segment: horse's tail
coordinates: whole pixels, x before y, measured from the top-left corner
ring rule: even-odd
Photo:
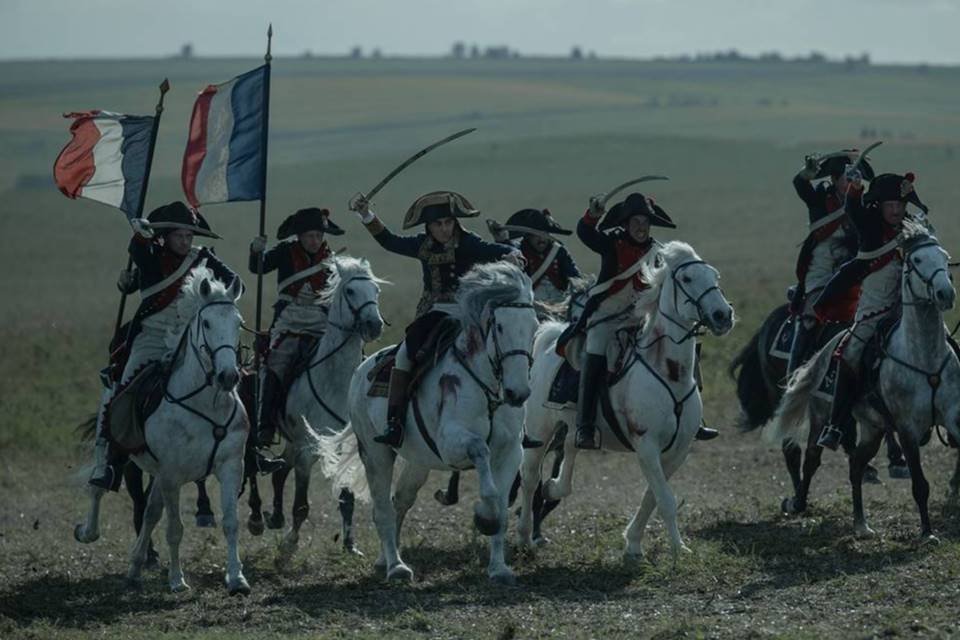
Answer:
[[[333,435],[319,437],[319,449],[321,469],[325,477],[332,480],[332,489],[334,497],[338,499],[341,490],[345,488],[351,491],[357,499],[369,503],[370,497],[364,466],[361,459],[359,442],[355,435],[352,425],[348,424],[341,432]]]
[[[728,366],[728,374],[736,383],[736,392],[741,408],[741,414],[737,426],[742,432],[752,431],[764,425],[773,415],[776,409],[766,390],[760,351],[762,347],[761,340],[764,332],[761,327]]]
[[[79,435],[81,442],[88,442],[93,441],[96,436],[97,428],[98,414],[95,413],[77,425],[75,429]]]
[[[767,431],[767,437],[770,442],[779,444],[786,440],[801,444],[805,443],[808,437],[809,425],[809,406],[812,394],[826,372],[832,357],[833,349],[828,347],[820,351],[805,364],[796,370],[790,378],[780,403]]]

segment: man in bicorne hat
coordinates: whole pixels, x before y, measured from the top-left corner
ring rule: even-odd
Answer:
[[[855,398],[854,394],[864,348],[874,336],[880,323],[899,312],[902,265],[900,238],[908,202],[927,214],[927,208],[920,200],[914,188],[915,174],[900,175],[889,173],[877,175],[864,195],[859,171],[852,167],[848,171],[849,184],[846,196],[846,211],[859,233],[859,249],[856,257],[845,264],[830,280],[816,301],[814,309],[821,322],[846,320],[846,303],[851,290],[859,286],[860,292],[852,327],[847,330],[834,355],[839,360],[829,422],[822,431],[817,444],[836,451],[843,435],[843,429],[852,422],[851,413]]]
[[[126,385],[146,364],[163,360],[167,353],[166,334],[183,330],[186,319],[180,318],[174,303],[179,296],[182,283],[190,271],[204,261],[217,279],[228,285],[238,276],[218,259],[210,248],[193,246],[194,235],[219,239],[199,212],[179,201],[154,209],[146,219],[132,219],[131,224],[135,233],[129,245],[129,252],[137,269],[141,302],[129,327],[126,339],[129,353],[121,375],[112,388],[104,393],[98,415],[98,435],[95,447],[95,466],[89,481],[91,485],[116,491],[120,485],[122,463],[126,460],[122,453],[114,450],[102,434],[105,409],[114,392]],[[125,290],[130,284],[131,275],[125,272],[121,277],[120,287]]]
[[[259,236],[250,244],[249,268],[252,273],[257,273],[260,254],[263,254],[263,274],[277,270],[278,298],[274,306],[274,317],[271,325],[269,350],[261,366],[257,423],[254,439],[258,446],[268,446],[274,439],[278,426],[275,420],[279,403],[290,367],[312,347],[325,331],[328,309],[320,303],[318,296],[325,287],[330,273],[329,259],[334,255],[325,239],[325,234],[341,235],[345,232],[330,220],[330,210],[317,208],[304,208],[287,217],[277,231],[278,244],[266,252],[267,237]]]
[[[554,235],[571,235],[571,231],[563,228],[555,221],[547,209],[524,209],[515,213],[502,225],[493,220],[486,221],[495,241],[504,244],[511,244],[520,250],[526,261],[525,271],[532,281],[536,300],[551,304],[560,303],[565,299],[571,280],[582,277],[579,270],[566,248]]]
[[[459,218],[476,217],[479,213],[465,197],[453,191],[435,191],[417,198],[408,210],[403,223],[403,230],[425,225],[425,232],[407,236],[395,235],[369,208],[369,203],[362,196],[350,204],[375,240],[387,251],[419,260],[422,271],[423,291],[416,310],[416,319],[406,328],[405,339],[398,349],[390,379],[388,397],[387,432],[374,438],[378,442],[394,447],[402,445],[404,416],[407,399],[406,393],[414,364],[413,360],[420,345],[434,326],[452,311],[460,279],[476,264],[504,259],[508,259],[521,266],[524,260],[519,250],[512,246],[487,242],[460,226]]]
[[[798,285],[791,301],[791,312],[800,317],[796,327],[787,370],[790,374],[805,361],[816,339],[819,325],[813,307],[818,295],[839,267],[855,254],[857,241],[856,232],[844,209],[844,200],[847,189],[846,170],[858,157],[858,150],[845,150],[821,158],[815,155],[806,156],[804,168],[793,178],[793,185],[799,197],[808,206],[809,230],[798,257],[796,267]],[[866,160],[860,160],[857,168],[868,181],[874,179],[874,172]]]

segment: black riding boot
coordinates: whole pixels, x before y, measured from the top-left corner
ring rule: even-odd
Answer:
[[[391,372],[389,384],[387,414],[387,430],[384,434],[374,437],[374,441],[383,444],[396,448],[402,446],[403,432],[407,401],[407,390],[411,376],[410,372],[404,371],[395,367]]]
[[[260,395],[258,408],[256,443],[258,447],[266,447],[271,445],[276,435],[276,426],[274,420],[276,404],[281,391],[281,383],[277,375],[265,368],[266,372],[261,381]]]
[[[118,450],[114,444],[111,442],[107,444],[106,461],[103,474],[89,479],[88,483],[93,486],[115,492],[119,490],[123,478],[122,474],[123,468],[129,458],[126,454]]]
[[[793,341],[787,368],[787,376],[791,374],[805,362],[811,339],[816,327],[808,328],[803,318],[798,318]]]
[[[580,374],[577,410],[577,428],[575,440],[575,446],[580,449],[600,449],[596,436],[596,418],[599,395],[607,374],[606,356],[586,353]]]
[[[845,429],[852,421],[852,414],[854,383],[853,374],[847,370],[846,366],[842,362],[838,364],[837,376],[831,406],[830,420],[823,428],[817,442],[819,446],[836,451],[845,433]]]
[[[695,436],[695,439],[703,441],[715,439],[719,434],[718,430],[709,427],[703,418],[701,418],[701,423]],[[695,346],[694,379],[700,392],[703,392],[703,385],[702,374],[700,364],[700,355],[702,344],[698,342]]]

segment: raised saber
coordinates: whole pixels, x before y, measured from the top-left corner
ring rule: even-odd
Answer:
[[[396,176],[416,161],[433,150],[443,145],[476,131],[476,128],[469,128],[457,132],[446,137],[428,146],[414,154],[394,169],[366,194],[359,194],[352,199],[349,208],[354,209],[353,205],[360,195],[369,202],[378,193]]]
[[[659,180],[669,180],[669,178],[665,176],[655,175],[648,175],[630,180],[617,186],[605,194],[601,202],[601,207],[605,209],[606,205],[613,196],[630,186],[645,182]]]
[[[852,165],[855,168],[857,168],[863,160],[867,159],[867,154],[884,143],[882,141],[878,141],[873,143],[861,152]]]

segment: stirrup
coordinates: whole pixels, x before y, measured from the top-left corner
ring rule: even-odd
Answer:
[[[529,449],[540,448],[544,446],[543,442],[532,438],[524,431],[523,435],[522,444],[522,448]]]
[[[839,428],[835,427],[831,424],[827,424],[822,429],[817,441],[817,445],[835,451],[837,450],[843,436],[843,432]]]
[[[695,436],[695,440],[706,441],[711,440],[715,438],[719,435],[719,431],[710,427],[706,426],[706,424],[701,424]]]
[[[270,475],[287,467],[286,461],[281,458],[268,458],[262,451],[258,450],[255,453],[256,464],[258,472],[262,475]]]

